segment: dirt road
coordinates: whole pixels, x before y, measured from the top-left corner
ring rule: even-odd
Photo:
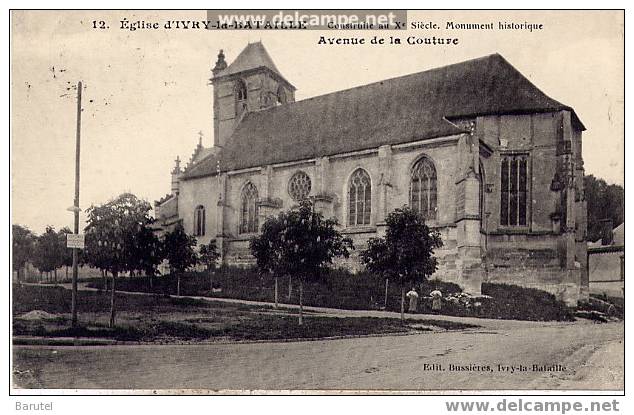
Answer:
[[[125,389],[194,389],[215,390],[310,389],[333,390],[343,389],[454,390],[495,389],[594,389],[615,390],[623,388],[623,349],[624,327],[622,323],[601,324],[573,323],[551,324],[518,322],[463,332],[422,333],[417,335],[362,338],[304,342],[160,346],[156,345],[67,347],[15,347],[13,355],[15,369],[14,381],[17,387],[88,389],[92,388]]]

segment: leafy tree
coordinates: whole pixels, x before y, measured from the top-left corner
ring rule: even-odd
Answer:
[[[180,286],[181,274],[191,267],[197,265],[198,259],[195,249],[197,242],[194,236],[187,235],[180,222],[174,230],[166,234],[164,242],[165,256],[169,262],[171,272],[176,274],[177,278],[177,295],[180,295]]]
[[[42,272],[49,274],[56,271],[61,266],[62,260],[62,249],[60,245],[58,235],[53,227],[47,225],[45,232],[37,238],[37,241],[35,245],[34,262],[35,267]]]
[[[263,233],[252,240],[250,245],[253,253],[262,271],[271,272],[275,275],[294,275],[299,278],[300,290],[299,303],[300,307],[299,320],[299,325],[303,325],[303,285],[304,281],[318,278],[321,270],[332,262],[335,257],[349,257],[349,250],[354,249],[351,239],[341,235],[336,228],[338,224],[336,219],[324,219],[320,213],[314,211],[312,203],[307,200],[303,200],[299,207],[267,219],[263,227]],[[268,252],[270,259],[264,258]]]
[[[215,269],[217,262],[220,257],[215,241],[211,241],[206,245],[201,245],[199,251],[199,261],[206,266],[208,273],[210,277],[210,290],[213,294],[213,273]]]
[[[283,238],[287,213],[280,213],[277,218],[268,218],[262,226],[260,235],[251,239],[250,244],[250,249],[252,254],[256,259],[257,267],[261,275],[268,273],[274,276],[274,299],[276,309],[278,305],[278,279],[287,272],[282,261],[283,243]]]
[[[115,285],[118,274],[122,272],[134,270],[139,263],[137,256],[138,251],[135,245],[138,241],[137,236],[143,228],[148,226],[152,220],[149,214],[151,206],[148,202],[139,199],[131,193],[124,193],[112,200],[99,206],[92,206],[87,210],[88,218],[88,223],[85,229],[86,237],[86,246],[85,253],[87,262],[96,267],[110,272],[112,276],[111,285],[111,307],[110,326],[114,327],[116,314],[115,293],[116,289]]]
[[[401,321],[404,319],[405,284],[425,280],[437,270],[437,261],[433,254],[434,249],[442,246],[442,241],[439,233],[429,229],[421,215],[408,207],[403,207],[390,213],[386,219],[387,228],[385,238],[371,238],[368,243],[368,248],[361,253],[361,260],[370,271],[388,278],[397,278],[401,288]]]
[[[623,186],[615,184],[608,185],[603,179],[597,178],[592,175],[584,176],[585,197],[587,204],[587,216],[588,234],[587,239],[590,241],[596,241],[602,237],[600,220],[605,219],[612,219],[614,228],[624,222],[624,203],[625,195]]]
[[[47,264],[47,253],[43,243],[41,239],[40,240],[41,236],[37,236],[34,243],[33,250],[33,255],[32,262],[34,266],[40,273],[40,281],[42,281],[42,274],[48,275],[49,270]]]
[[[162,261],[164,257],[164,249],[162,241],[158,238],[149,226],[141,226],[138,231],[132,233],[132,242],[130,248],[130,261],[129,268],[142,272],[149,277],[150,286],[152,286],[153,277],[156,275],[158,266]]]
[[[17,277],[19,282],[24,276],[23,271],[28,261],[32,261],[35,245],[36,237],[28,228],[18,225],[12,225],[12,264],[13,270],[17,272]]]
[[[66,270],[66,280],[68,277],[68,267],[73,265],[73,261],[72,248],[67,248],[67,234],[71,234],[73,233],[68,227],[64,227],[58,231],[58,241],[59,243],[61,256],[60,257],[60,266],[65,266]]]

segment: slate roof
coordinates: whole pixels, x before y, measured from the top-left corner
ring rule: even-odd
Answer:
[[[624,233],[624,222],[612,230],[613,237],[611,246],[625,246]],[[597,248],[606,247],[602,243],[602,237],[593,242],[588,242],[588,248]],[[609,246],[611,245],[606,245]]]
[[[282,77],[281,73],[277,68],[272,59],[261,42],[257,42],[253,43],[249,43],[229,66],[215,75],[215,78],[224,77],[260,67],[267,67],[278,75]]]
[[[445,136],[465,132],[446,120],[497,114],[520,114],[566,110],[572,111],[573,121],[579,129],[586,130],[571,108],[547,96],[534,85],[498,53],[484,57],[311,98],[247,114],[243,118],[220,155],[220,166],[222,171],[234,170],[337,154]],[[183,178],[188,179],[216,174],[217,160],[215,154],[202,160],[184,173]],[[246,48],[255,48],[253,43]]]
[[[615,228],[614,227],[613,234],[613,241],[614,245],[625,245],[624,236],[624,223],[623,223]]]

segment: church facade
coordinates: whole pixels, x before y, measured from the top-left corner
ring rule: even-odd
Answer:
[[[482,281],[501,282],[546,290],[572,305],[589,294],[586,267],[586,209],[583,185],[582,134],[585,128],[573,109],[548,97],[498,54],[299,101],[295,101],[295,87],[283,77],[260,41],[249,45],[228,65],[222,50],[212,71],[214,148],[204,148],[201,142],[184,169],[178,160],[172,172],[172,193],[155,203],[157,223],[167,230],[179,222],[203,244],[215,239],[224,264],[246,266],[254,263],[248,248],[250,238],[257,234],[266,217],[290,208],[309,197],[324,216],[338,218],[342,232],[353,239],[357,253],[340,265],[360,270],[358,255],[369,239],[383,234],[386,214],[407,204],[424,216],[428,225],[440,231],[445,246],[435,251],[440,267],[433,277],[455,282],[471,293],[479,293]]]

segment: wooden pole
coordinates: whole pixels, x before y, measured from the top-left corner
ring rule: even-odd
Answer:
[[[388,294],[389,280],[390,279],[386,278],[385,283],[385,296],[384,305],[384,309],[387,310],[388,302]]]
[[[79,235],[79,194],[80,172],[80,141],[81,119],[81,109],[82,83],[80,80],[77,86],[77,114],[76,137],[75,171],[75,186],[74,209],[74,233]],[[72,326],[73,328],[77,327],[78,320],[77,315],[77,306],[78,260],[78,249],[74,247],[72,253],[73,259],[72,286],[72,299],[71,303],[72,317]]]
[[[401,321],[404,321],[405,297],[405,289],[403,283],[401,283]]]
[[[300,277],[299,286],[299,325],[303,325],[303,282],[301,278]]]
[[[115,283],[117,275],[117,272],[112,272],[112,276],[111,297],[111,311],[109,327],[114,329],[115,323],[116,312],[115,307],[116,307],[115,300]]]
[[[289,273],[289,278],[288,295],[288,301],[290,302],[292,295],[292,278],[290,274]]]
[[[276,275],[274,280],[275,282],[275,308],[278,308],[278,278]]]

